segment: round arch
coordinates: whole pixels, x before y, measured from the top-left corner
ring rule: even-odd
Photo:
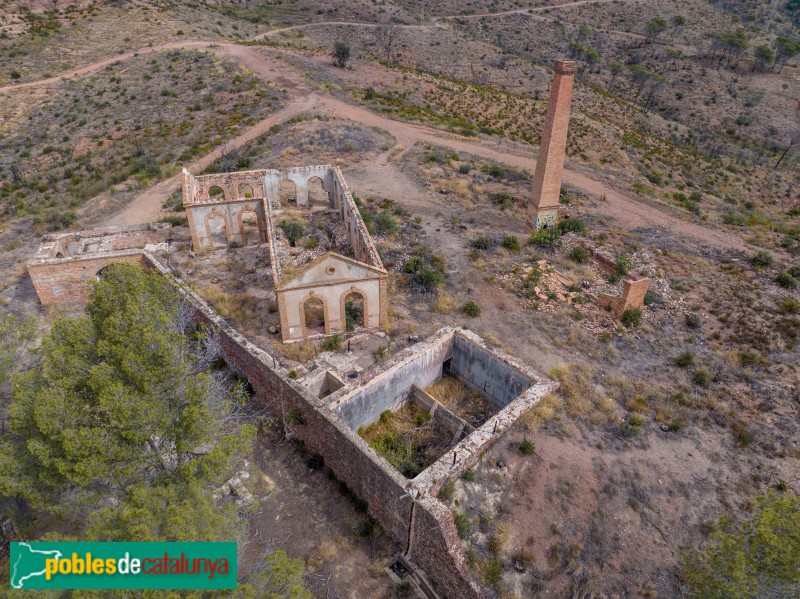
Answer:
[[[322,314],[324,322],[324,334],[329,334],[330,332],[329,312],[328,305],[326,298],[311,291],[299,302],[300,321],[302,328],[302,334],[303,338],[307,338],[308,334],[308,327],[306,321],[306,304],[312,300],[319,300],[322,304]]]
[[[369,322],[368,297],[366,291],[354,285],[353,285],[340,296],[340,321],[345,330],[347,321],[346,300],[349,295],[354,294],[360,295],[362,300],[362,321],[361,325],[364,329],[369,327]]]

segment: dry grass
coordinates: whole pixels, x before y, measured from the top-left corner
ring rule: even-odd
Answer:
[[[573,417],[582,417],[595,424],[604,424],[616,416],[617,406],[611,398],[599,392],[593,380],[595,371],[585,363],[575,363],[570,365],[564,365],[552,369],[550,376],[560,383],[557,393],[564,400],[564,404],[567,414]]]
[[[437,295],[437,297],[434,303],[434,310],[438,313],[443,314],[447,314],[451,313],[457,309],[457,305],[454,297],[450,294],[441,290]]]
[[[519,422],[525,426],[531,431],[536,431],[545,423],[560,415],[564,407],[564,400],[559,396],[553,393],[548,393],[532,408],[520,417]]]
[[[217,312],[227,319],[230,319],[243,326],[252,325],[258,326],[261,321],[257,304],[257,300],[246,292],[231,294],[226,292],[216,284],[196,288],[200,296],[212,305]]]
[[[506,548],[513,535],[513,529],[511,523],[503,522],[497,525],[493,533],[489,542],[489,549],[495,553],[502,553]]]
[[[309,341],[305,340],[297,343],[289,343],[275,344],[275,348],[282,356],[288,360],[292,360],[302,364],[307,362],[317,354],[316,349],[314,344]]]

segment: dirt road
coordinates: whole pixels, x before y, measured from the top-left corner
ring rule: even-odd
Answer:
[[[399,144],[410,147],[419,141],[439,145],[520,168],[535,169],[535,160],[531,154],[504,146],[498,140],[465,138],[431,127],[391,119],[362,107],[333,97],[312,92],[297,71],[287,63],[271,56],[268,50],[257,51],[251,47],[238,44],[201,41],[185,41],[165,44],[99,61],[53,78],[1,88],[0,93],[6,93],[25,88],[50,85],[64,78],[93,73],[110,64],[142,54],[179,48],[208,50],[232,57],[261,77],[277,83],[289,91],[291,100],[288,106],[261,121],[234,139],[186,167],[197,173],[218,158],[226,148],[238,147],[255,139],[274,125],[307,110],[315,110],[385,130],[393,135]],[[564,183],[606,199],[596,208],[600,213],[614,218],[622,227],[630,228],[650,227],[690,237],[699,243],[722,249],[746,249],[746,244],[737,236],[723,229],[678,218],[656,205],[625,194],[607,183],[571,169],[565,169]],[[104,224],[128,224],[148,222],[157,218],[163,203],[180,185],[180,175],[176,175],[145,190],[117,214],[106,220]],[[370,72],[377,73],[383,67],[372,66],[364,71],[367,84]]]

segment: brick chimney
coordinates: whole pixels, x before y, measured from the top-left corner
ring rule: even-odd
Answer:
[[[575,68],[575,62],[568,60],[558,60],[555,65],[553,81],[547,114],[543,129],[539,155],[537,160],[532,189],[532,202],[530,208],[530,217],[533,225],[537,230],[555,225],[558,212],[560,192],[568,129]]]

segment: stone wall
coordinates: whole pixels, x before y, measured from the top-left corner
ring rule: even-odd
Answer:
[[[144,264],[141,250],[132,249],[119,252],[110,252],[106,255],[88,258],[73,258],[57,259],[28,263],[28,271],[40,301],[44,306],[56,304],[68,306],[80,306],[88,302],[89,286],[90,281],[96,280],[97,274],[103,267],[115,262],[126,261]]]
[[[234,329],[197,295],[183,285],[179,290],[194,307],[194,321],[219,329],[222,354],[231,369],[248,380],[254,389],[253,401],[265,406],[275,415],[282,418],[289,410],[300,410],[305,424],[292,427],[292,434],[304,442],[307,449],[322,456],[325,464],[359,497],[367,503],[369,514],[377,520],[385,531],[405,549],[404,553],[423,568],[435,585],[438,593],[445,599],[486,599],[492,594],[480,586],[466,569],[463,548],[457,536],[452,515],[447,507],[436,499],[418,491],[381,456],[370,447],[336,414],[329,410],[325,400],[320,400],[301,384],[289,378],[275,357],[255,346]],[[146,254],[147,262],[166,276],[170,270],[151,254]],[[409,364],[408,356],[401,356],[397,364]]]
[[[143,264],[142,251],[147,247],[153,247],[166,243],[170,234],[171,228],[167,223],[91,229],[78,232],[51,234],[44,236],[35,256],[26,266],[40,301],[44,305],[80,306],[88,300],[89,283],[96,279],[99,271],[113,262],[128,261]]]
[[[610,309],[616,318],[620,318],[627,309],[640,309],[644,304],[644,299],[650,285],[650,278],[644,278],[637,280],[625,279],[623,287],[623,293],[619,296],[614,296],[605,293],[601,293],[598,298],[598,303],[603,307]]]

